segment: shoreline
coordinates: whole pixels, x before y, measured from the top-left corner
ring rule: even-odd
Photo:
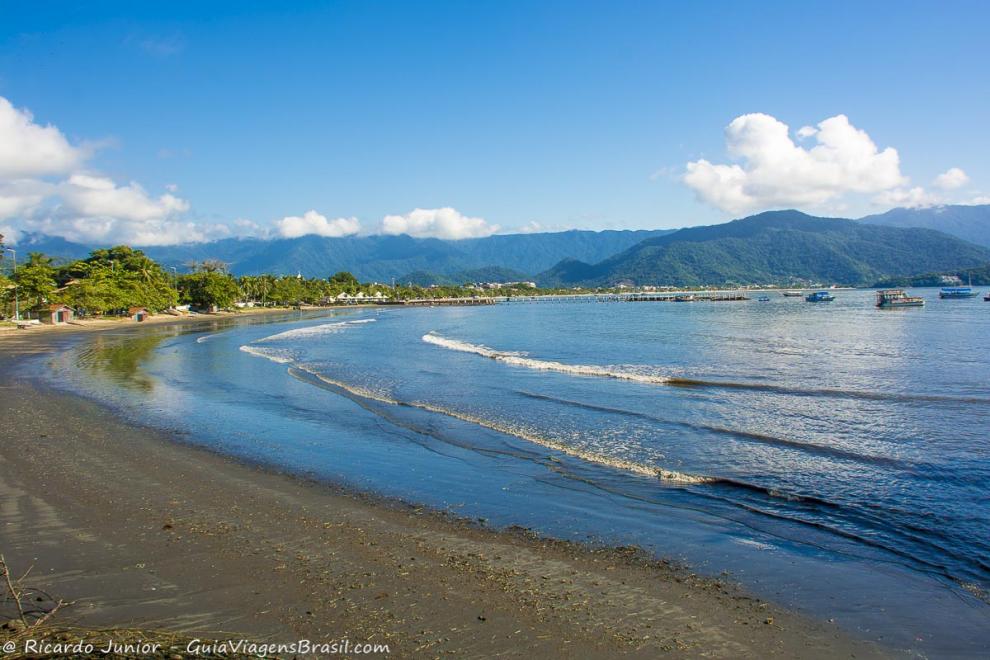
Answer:
[[[25,337],[38,334],[45,335],[54,333],[63,334],[90,332],[193,323],[205,323],[225,320],[248,319],[254,317],[282,314],[314,312],[341,309],[354,309],[368,307],[368,305],[333,305],[329,306],[309,306],[301,308],[249,308],[231,312],[205,313],[194,313],[175,316],[165,313],[155,314],[140,322],[121,317],[75,320],[62,325],[37,324],[21,330],[10,322],[0,325],[0,346],[4,345],[3,340],[12,336]]]
[[[628,548],[598,548],[540,537],[522,530],[497,530],[411,505],[257,467],[178,441],[167,433],[128,424],[98,404],[10,375],[18,355],[3,355],[0,412],[10,422],[0,432],[5,449],[0,459],[0,495],[8,504],[0,514],[0,548],[13,566],[35,564],[34,579],[54,595],[78,601],[59,616],[82,626],[143,626],[183,632],[225,631],[257,639],[341,638],[392,643],[393,652],[484,656],[505,652],[596,657],[674,652],[684,656],[747,657],[883,657],[883,652],[834,628],[751,597],[736,586],[705,578]],[[56,333],[31,333],[16,348],[28,355],[57,348]]]

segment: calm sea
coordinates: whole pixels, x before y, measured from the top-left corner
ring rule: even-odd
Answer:
[[[56,359],[75,386],[144,422],[173,429],[222,452],[503,526],[518,525],[563,538],[642,546],[713,575],[724,570],[754,591],[884,642],[942,656],[984,652],[990,643],[990,304],[978,299],[942,302],[928,289],[926,308],[884,311],[872,307],[872,291],[839,291],[833,303],[814,304],[770,293],[770,302],[678,303],[513,303],[473,308],[368,309],[212,328],[166,328],[150,333],[95,336]]]

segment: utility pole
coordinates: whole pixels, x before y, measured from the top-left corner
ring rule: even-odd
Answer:
[[[19,308],[19,288],[16,279],[16,271],[17,265],[16,254],[16,250],[5,246],[5,249],[13,254],[13,267],[12,276],[14,280],[15,306],[15,321],[20,321]]]

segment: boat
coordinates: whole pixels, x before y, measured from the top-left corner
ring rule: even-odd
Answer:
[[[939,297],[943,299],[964,299],[976,297],[979,293],[972,290],[972,288],[967,286],[965,287],[960,286],[958,287],[945,287],[940,290]]]
[[[769,302],[770,300],[771,299],[767,296],[760,296],[758,299],[759,302]]]
[[[812,293],[805,297],[805,302],[831,302],[836,298],[832,294],[827,291],[818,291],[813,293]]]
[[[897,289],[877,290],[876,299],[877,299],[876,306],[883,309],[924,306],[925,302],[921,297],[908,296],[903,290]]]
[[[677,302],[691,302],[695,300],[695,295],[691,294],[685,294],[683,295],[679,295],[675,296],[674,301]]]
[[[984,301],[990,302],[990,293],[989,293],[985,296],[984,297]]]
[[[783,291],[782,294],[785,297],[801,297],[804,295],[802,291],[788,290],[790,291]]]

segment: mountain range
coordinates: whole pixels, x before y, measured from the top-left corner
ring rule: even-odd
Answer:
[[[329,238],[312,235],[289,239],[234,238],[204,243],[144,247],[144,252],[167,267],[185,271],[190,263],[212,259],[226,262],[234,274],[302,274],[308,277],[325,277],[337,271],[349,271],[363,281],[395,281],[421,284],[534,279],[542,285],[565,286],[629,283],[685,286],[738,284],[832,283],[867,284],[884,279],[973,268],[990,263],[990,205],[898,209],[857,220],[815,217],[796,211],[772,211],[718,225],[671,230],[583,231],[502,235],[456,241],[380,235]],[[37,234],[22,236],[17,248],[24,253],[37,251],[66,259],[83,258],[95,247]]]
[[[649,238],[657,237],[676,230],[622,230],[591,231],[573,230],[564,232],[503,235],[453,241],[434,239],[379,235],[332,238],[311,235],[289,239],[235,238],[203,243],[143,247],[145,253],[166,267],[187,270],[189,263],[212,259],[227,263],[232,273],[239,275],[270,273],[325,277],[337,271],[349,271],[362,281],[388,282],[393,278],[402,283],[414,279],[421,284],[452,281],[474,281],[479,275],[493,278],[485,281],[506,281],[523,279],[548,269],[565,257],[597,262]],[[65,259],[83,258],[95,247],[68,242],[63,239],[36,234],[21,237],[18,248],[25,253],[36,251]]]
[[[882,214],[867,216],[860,219],[861,222],[903,228],[926,228],[941,231],[984,247],[990,247],[990,205],[945,205],[923,208],[896,208]]]
[[[796,210],[767,212],[719,225],[685,228],[671,234],[647,239],[616,255],[594,264],[568,258],[537,277],[537,283],[546,286],[606,286],[618,284],[691,286],[745,284],[830,283],[862,286],[891,275],[913,274],[979,266],[990,262],[990,249],[929,229],[888,227],[844,219],[814,217]]]

